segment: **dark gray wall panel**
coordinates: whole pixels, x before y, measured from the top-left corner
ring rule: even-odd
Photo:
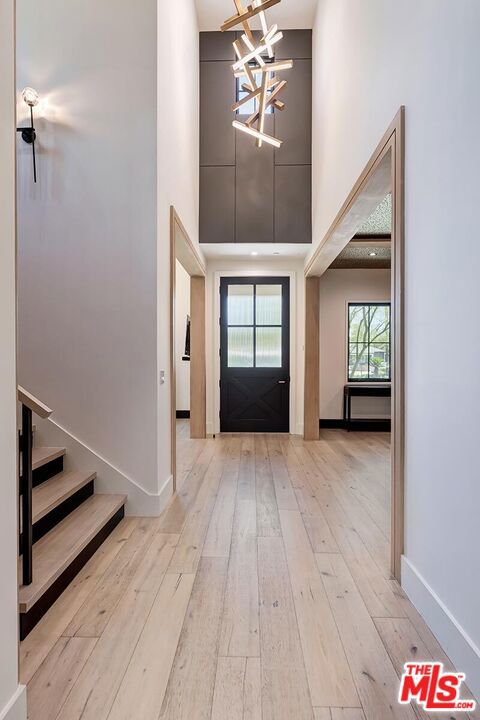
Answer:
[[[276,166],[275,171],[275,237],[277,243],[312,243],[312,233],[311,210],[312,205],[311,182],[311,166]]]
[[[283,33],[284,37],[275,47],[276,59],[312,59],[312,32],[309,30],[288,30]]]
[[[282,147],[275,152],[275,164],[290,164],[295,165],[311,163],[312,136],[312,65],[310,60],[296,60],[292,69],[288,71],[278,73],[279,78],[287,80],[287,85],[281,96],[281,100],[287,104],[283,111],[275,113],[275,133],[277,138],[283,141]]]
[[[200,237],[202,242],[210,243],[235,242],[235,167],[201,167],[200,172]]]
[[[200,242],[311,242],[311,65],[311,31],[287,31],[276,49],[276,59],[291,57],[294,61],[294,70],[278,74],[289,82],[281,98],[286,104],[285,110],[267,117],[266,132],[274,135],[284,141],[281,149],[276,151],[268,144],[257,150],[254,139],[232,129],[232,122],[236,116],[230,110],[235,98],[235,81],[231,70],[234,54],[231,44],[237,33],[200,33]]]
[[[234,61],[234,56],[233,43],[236,38],[236,32],[227,32],[224,33],[220,32],[200,32],[200,61]]]
[[[265,144],[259,149],[254,138],[238,131],[236,139],[236,242],[242,243],[249,242],[274,242],[273,217],[274,165],[273,147]],[[273,116],[266,118],[265,131],[268,135],[273,133]]]
[[[227,62],[201,62],[200,70],[200,166],[235,165],[235,131],[232,126],[233,114],[231,110],[231,105],[235,100],[235,80],[232,74],[231,63]]]

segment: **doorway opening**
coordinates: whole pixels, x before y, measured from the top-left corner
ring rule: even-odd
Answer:
[[[332,426],[322,414],[331,389],[322,374],[326,362],[321,336],[325,329],[322,311],[332,273],[346,272],[354,258],[361,265],[362,260],[386,272],[383,288],[378,280],[366,287],[360,295],[351,288],[343,293],[342,337],[345,342],[345,361],[339,371],[344,374],[343,411],[338,427],[352,430],[352,403],[355,399],[367,404],[375,400],[390,404],[391,432],[391,450],[383,472],[388,505],[383,516],[377,516],[377,525],[384,524],[386,542],[389,546],[390,570],[397,580],[401,581],[401,561],[404,544],[404,335],[403,331],[404,285],[404,111],[402,107],[380,142],[324,238],[307,263],[305,271],[306,281],[305,400],[305,440],[318,440],[332,432]],[[372,218],[384,208],[387,226],[374,236]],[[386,417],[373,418],[368,416],[355,419],[386,422]],[[377,496],[369,505],[370,516],[374,513],[373,506],[379,499],[377,487]],[[377,457],[383,453],[377,447]],[[352,447],[347,455],[354,455]]]
[[[171,417],[171,462],[174,493],[188,472],[177,459],[191,457],[185,450],[191,439],[206,439],[206,371],[205,320],[205,282],[206,268],[202,257],[193,244],[175,209],[171,206],[170,219],[170,365],[171,389],[170,399]]]
[[[288,277],[270,277],[222,277],[220,283],[220,432],[290,432],[290,281]]]
[[[176,420],[177,486],[181,486],[184,473],[181,458],[185,455],[190,442],[190,377],[191,345],[190,341],[191,321],[191,278],[180,262],[176,258],[175,297],[175,373],[176,395]]]

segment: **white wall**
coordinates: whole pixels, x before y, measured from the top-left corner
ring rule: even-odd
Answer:
[[[384,0],[321,0],[314,35],[314,242],[319,243],[401,104],[406,105],[406,556],[416,578],[408,590],[413,597],[413,583],[424,587],[413,598],[462,671],[467,671],[470,686],[480,695],[480,579],[478,545],[478,522],[480,503],[480,478],[477,448],[480,422],[474,398],[480,395],[478,365],[480,338],[474,312],[478,304],[478,269],[480,258],[478,235],[478,190],[480,94],[478,90],[480,3],[475,0]],[[466,347],[457,345],[459,338],[466,339]]]
[[[373,269],[334,269],[326,271],[320,280],[320,418],[325,419],[341,419],[343,415],[343,391],[347,378],[347,345],[348,335],[347,324],[348,302],[390,302],[390,271]],[[390,417],[390,402],[389,398],[360,397],[352,399],[352,417],[371,418]]]
[[[290,329],[291,338],[290,349],[290,373],[291,377],[290,394],[290,433],[303,435],[304,335],[305,290],[303,261],[292,259],[268,259],[257,258],[249,260],[233,259],[208,260],[206,283],[206,352],[207,374],[207,433],[211,434],[219,431],[219,385],[218,385],[220,370],[218,355],[219,343],[219,276],[236,274],[241,275],[284,275],[291,274],[290,285],[291,306]]]
[[[26,718],[26,709],[24,688],[18,685],[17,546],[18,542],[17,528],[18,508],[16,414],[15,321],[15,124],[14,101],[15,96],[14,77],[14,0],[6,0],[0,3],[0,133],[0,455],[2,466],[2,480],[0,488],[0,639],[0,719],[19,720]]]
[[[197,15],[194,0],[176,0],[170,3],[160,2],[158,17],[158,92],[159,104],[158,143],[158,186],[157,203],[158,243],[157,261],[158,291],[157,299],[158,353],[158,368],[166,371],[166,385],[159,385],[158,400],[159,413],[158,436],[158,461],[160,478],[170,475],[170,397],[168,372],[170,352],[167,328],[170,322],[169,307],[169,257],[170,205],[174,205],[192,241],[198,244],[199,160],[199,41]]]
[[[190,411],[190,362],[183,360],[185,352],[186,324],[187,316],[190,316],[190,277],[181,264],[176,260],[176,272],[175,327],[176,345],[175,357],[176,363],[176,410]]]
[[[19,71],[18,90],[26,84],[34,85],[46,100],[37,124],[39,140],[39,184],[33,187],[29,148],[20,145],[19,201],[20,231],[19,272],[20,378],[55,410],[55,421],[146,492],[146,500],[163,489],[171,476],[169,437],[169,209],[174,204],[193,241],[198,242],[198,75],[198,28],[194,0],[160,4],[157,18],[157,0],[86,2],[59,6],[51,0],[38,9],[25,0],[18,0]],[[160,370],[166,370],[166,384],[160,384]]]
[[[156,428],[157,424],[156,387],[157,379],[156,294],[156,4],[155,0],[61,3],[51,0],[36,5],[27,0],[17,0],[17,91],[27,84],[36,88],[44,100],[38,121],[38,184],[33,186],[30,149],[19,140],[18,205],[19,229],[19,376],[22,383],[54,409],[55,421],[151,493],[157,490]]]

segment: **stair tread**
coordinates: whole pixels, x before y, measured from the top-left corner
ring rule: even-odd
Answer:
[[[34,488],[32,492],[32,522],[34,523],[38,521],[66,500],[96,477],[96,472],[64,471],[54,476],[49,480]]]
[[[126,502],[126,495],[110,495],[96,494],[91,497],[63,520],[33,546],[33,581],[31,585],[19,587],[19,608],[21,613],[28,612],[31,608],[95,536],[108,521]],[[21,558],[20,560],[20,578],[21,576]]]
[[[65,455],[67,449],[59,447],[37,447],[32,449],[33,471],[56,459]]]

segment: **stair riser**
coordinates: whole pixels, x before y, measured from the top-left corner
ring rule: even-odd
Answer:
[[[23,640],[31,631],[43,616],[72,581],[114,529],[121,521],[124,517],[125,509],[123,505],[98,532],[95,536],[75,559],[63,572],[44,594],[27,613],[20,613],[20,639]]]
[[[94,494],[94,480],[92,479],[89,483],[81,488],[42,518],[33,524],[33,543],[35,543],[56,526],[60,522],[83,503],[87,499]],[[20,555],[22,546],[22,533],[20,536]]]
[[[62,456],[48,463],[33,471],[32,486],[33,488],[45,482],[54,476],[62,472],[64,468],[64,457]],[[23,484],[23,475],[20,481],[20,492],[22,492]]]

